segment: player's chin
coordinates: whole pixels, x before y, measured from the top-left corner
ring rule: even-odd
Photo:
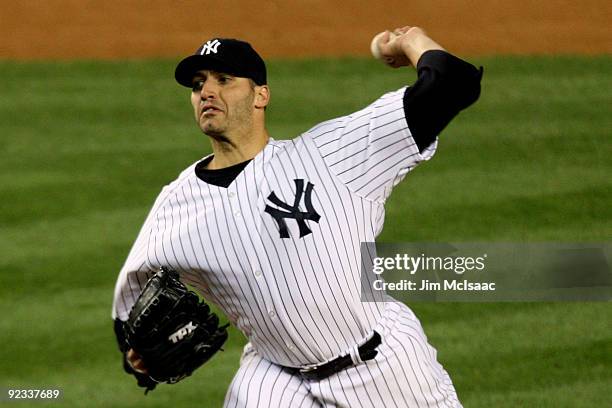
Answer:
[[[225,132],[223,129],[215,126],[202,126],[201,128],[204,134],[205,134],[211,138],[216,140],[220,142],[228,143],[230,142],[228,138],[226,137]]]
[[[223,131],[222,127],[213,119],[207,118],[202,117],[199,122],[200,127],[202,131],[206,134],[213,133],[219,133]]]

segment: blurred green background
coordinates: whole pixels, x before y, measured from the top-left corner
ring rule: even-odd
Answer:
[[[0,387],[63,387],[64,400],[35,406],[93,407],[155,407],[178,406],[219,407],[236,367],[244,338],[233,329],[226,349],[188,379],[174,386],[161,386],[147,397],[122,370],[112,328],[110,313],[115,278],[157,192],[189,164],[211,151],[209,145],[193,121],[188,92],[173,81],[174,60],[31,63],[0,62],[0,232]],[[476,105],[459,115],[443,133],[436,158],[416,170],[396,189],[387,206],[387,221],[381,241],[609,241],[612,236],[612,140],[612,56],[586,57],[480,57],[469,60],[485,67],[482,96]],[[604,303],[420,304],[412,305],[451,376],[465,407],[612,407],[612,304]],[[370,59],[273,60],[269,64],[272,104],[268,111],[270,133],[275,139],[291,138],[319,122],[363,107],[381,94],[414,81],[414,70],[391,70]],[[33,403],[0,402],[20,407]]]

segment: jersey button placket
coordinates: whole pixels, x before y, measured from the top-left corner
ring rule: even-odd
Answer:
[[[233,216],[237,224],[238,228],[240,228],[239,224],[244,227],[244,222],[242,218],[242,214],[240,210],[240,203],[234,190],[229,190],[227,194],[230,204]],[[258,285],[262,285],[265,280],[263,280],[263,273],[261,267],[258,265],[256,257],[253,257],[251,253],[246,253],[249,259],[252,267],[253,274],[258,281],[259,281]],[[270,318],[274,320],[279,318],[274,310],[273,301],[272,303],[269,299],[265,299],[266,309]]]
[[[227,195],[230,200],[232,208],[233,208],[233,215],[235,219],[239,219],[242,215],[239,208],[239,204],[236,199],[236,192],[232,190],[230,190]]]

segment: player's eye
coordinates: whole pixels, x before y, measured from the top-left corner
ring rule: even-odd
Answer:
[[[220,74],[217,78],[218,83],[222,84],[226,84],[230,82],[231,81],[231,77],[229,75]]]
[[[204,85],[204,80],[200,79],[196,79],[198,80],[194,80],[192,84],[192,90],[193,92],[197,92],[201,91]]]

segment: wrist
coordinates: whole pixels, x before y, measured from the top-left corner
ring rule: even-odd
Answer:
[[[416,67],[420,58],[425,52],[433,50],[445,50],[442,46],[433,40],[421,29],[417,27],[413,27],[402,36],[401,47],[402,50],[413,66]]]

